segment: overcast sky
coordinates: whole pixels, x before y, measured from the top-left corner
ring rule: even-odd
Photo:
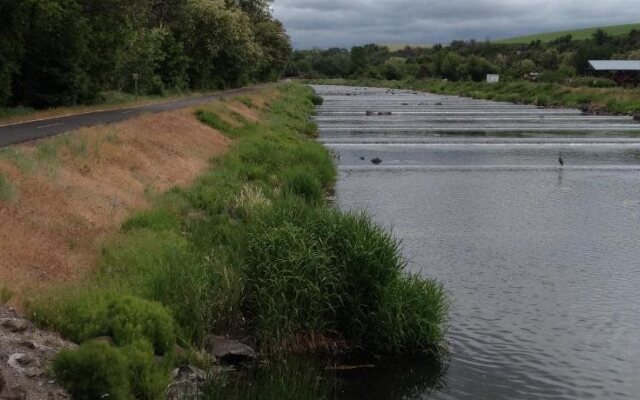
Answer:
[[[447,43],[456,39],[496,39],[540,32],[597,26],[640,22],[640,0],[275,0],[273,7],[275,15],[285,24],[296,48],[301,49],[316,47],[324,48],[337,46],[344,47],[367,43],[399,43],[422,44]]]

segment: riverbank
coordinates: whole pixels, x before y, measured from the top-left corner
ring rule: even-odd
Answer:
[[[30,295],[26,307],[34,320],[81,345],[77,350],[61,353],[52,367],[57,377],[75,397],[93,398],[108,392],[112,398],[162,398],[174,366],[193,365],[212,370],[209,387],[225,387],[226,375],[217,374],[210,344],[218,337],[237,339],[257,350],[263,359],[270,360],[296,355],[348,353],[354,350],[372,355],[432,355],[440,352],[445,327],[447,304],[441,285],[406,273],[406,263],[394,238],[361,213],[341,213],[324,199],[332,189],[336,174],[331,154],[315,140],[316,126],[308,120],[314,109],[311,90],[299,85],[283,85],[269,96],[240,98],[241,105],[224,103],[196,110],[197,119],[232,140],[228,152],[212,159],[209,168],[193,184],[154,196],[152,207],[125,220],[120,232],[106,241],[95,273],[82,280]],[[286,390],[288,398],[300,398],[295,390]],[[234,398],[252,394],[228,392]]]
[[[483,82],[462,81],[456,82],[450,81],[428,80],[392,81],[369,79],[346,80],[340,79],[324,79],[311,81],[320,84],[329,84],[353,86],[365,86],[417,90],[440,94],[455,95],[480,99],[537,105],[547,107],[561,107],[580,108],[587,112],[597,114],[627,114],[634,115],[640,113],[640,88],[621,88],[617,87],[597,88],[585,86],[568,86],[554,83],[518,82],[502,82],[495,84],[490,84]]]

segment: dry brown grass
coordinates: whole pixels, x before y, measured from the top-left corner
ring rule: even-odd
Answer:
[[[210,157],[225,152],[230,141],[218,132],[198,122],[191,108],[140,117],[116,124],[89,128],[40,142],[15,146],[0,157],[0,171],[16,189],[16,195],[9,201],[0,201],[0,282],[15,291],[51,283],[79,279],[95,269],[102,239],[118,230],[123,221],[132,211],[148,207],[150,203],[149,192],[163,192],[175,186],[187,185],[207,167]]]

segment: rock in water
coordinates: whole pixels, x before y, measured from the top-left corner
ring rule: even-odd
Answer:
[[[214,335],[210,335],[206,340],[206,350],[223,364],[235,364],[254,360],[257,356],[255,351],[249,346],[241,342]]]
[[[371,163],[375,164],[376,165],[377,165],[382,163],[382,160],[380,158],[376,157],[372,159],[371,158]]]

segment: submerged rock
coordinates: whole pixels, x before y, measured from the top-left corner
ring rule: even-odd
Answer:
[[[235,364],[252,361],[257,357],[255,350],[251,347],[239,341],[226,338],[220,336],[210,335],[206,340],[205,350],[223,364]]]

